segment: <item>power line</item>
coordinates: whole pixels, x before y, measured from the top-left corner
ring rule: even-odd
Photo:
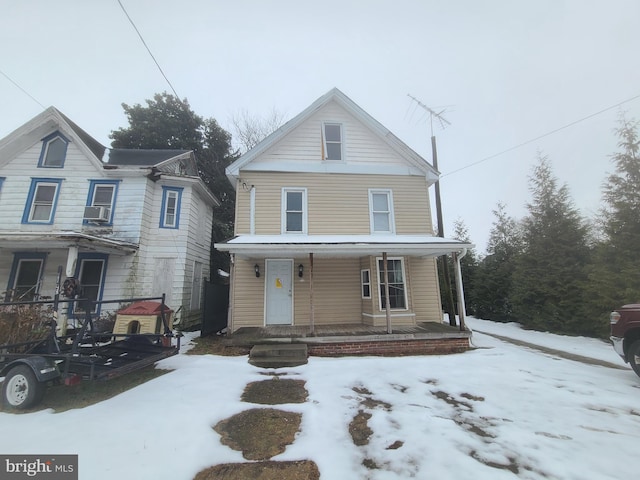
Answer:
[[[509,152],[517,149],[570,127],[582,122],[627,103],[640,98],[640,94],[603,109],[599,111],[584,117],[536,137],[494,154],[447,173],[440,176],[440,178],[453,174],[472,167]]]
[[[121,1],[122,0],[117,0],[121,8],[136,32],[144,46],[156,65],[158,69],[162,75],[173,92],[176,98],[181,102],[180,97],[164,72],[148,46],[140,32],[135,24],[129,15]]]
[[[25,94],[41,107],[45,109],[47,108],[27,91],[23,88],[15,81],[5,73],[4,72],[0,70],[0,74],[2,75]]]

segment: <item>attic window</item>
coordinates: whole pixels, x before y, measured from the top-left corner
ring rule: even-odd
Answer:
[[[47,168],[62,168],[66,157],[67,147],[69,143],[68,139],[58,132],[54,132],[54,133],[44,138],[43,139],[42,149],[39,160],[38,167]]]
[[[323,125],[324,159],[327,160],[335,160],[339,161],[343,160],[342,149],[342,125],[337,123],[326,123]]]

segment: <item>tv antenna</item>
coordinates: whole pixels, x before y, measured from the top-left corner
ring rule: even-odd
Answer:
[[[415,102],[422,108],[430,114],[430,119],[431,133],[433,138],[433,119],[434,117],[439,121],[440,125],[443,130],[445,129],[447,125],[452,125],[449,121],[444,118],[442,114],[446,111],[446,108],[439,112],[437,112],[432,109],[410,94],[406,94]]]
[[[439,258],[443,273],[445,288],[444,297],[445,310],[449,317],[450,325],[456,326],[455,313],[455,308],[447,259],[446,255]],[[433,167],[438,170],[436,139],[433,132],[433,121],[434,117],[439,121],[442,129],[446,129],[446,125],[451,125],[451,123],[443,117],[444,110],[437,112],[426,105],[410,94],[407,94],[413,101],[430,114],[431,140],[433,163]],[[437,220],[438,237],[444,238],[443,216],[442,211],[440,190],[439,179],[435,183],[435,193]],[[460,329],[464,329],[464,315],[460,314]],[[461,307],[458,311],[462,312]]]

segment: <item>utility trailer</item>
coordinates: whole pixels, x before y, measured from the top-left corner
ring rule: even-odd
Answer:
[[[5,377],[2,386],[2,402],[6,409],[27,409],[42,401],[48,382],[53,382],[74,385],[83,380],[95,381],[108,380],[141,369],[160,360],[177,354],[180,348],[180,334],[174,335],[170,329],[165,314],[168,309],[164,303],[165,297],[133,298],[89,303],[88,299],[71,299],[62,301],[71,305],[77,302],[83,305],[86,313],[81,319],[79,327],[71,334],[58,336],[56,316],[60,299],[57,294],[55,301],[40,301],[0,303],[0,308],[32,305],[49,307],[52,314],[40,327],[38,339],[11,344],[0,344],[0,377]],[[130,303],[140,301],[157,301],[161,302],[160,313],[164,328],[162,334],[114,334],[110,332],[100,332],[93,328],[91,312],[95,303]]]

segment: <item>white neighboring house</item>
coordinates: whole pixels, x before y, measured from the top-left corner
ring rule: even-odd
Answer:
[[[32,300],[55,294],[58,267],[62,266],[62,277],[78,278],[86,296],[95,300],[108,300],[166,295],[166,304],[175,311],[179,309],[183,326],[200,322],[204,278],[209,276],[213,208],[220,203],[198,176],[193,152],[184,150],[155,150],[107,149],[54,107],[50,107],[0,141],[0,292],[5,292],[0,301]],[[119,305],[107,304],[94,308],[97,316]]]

